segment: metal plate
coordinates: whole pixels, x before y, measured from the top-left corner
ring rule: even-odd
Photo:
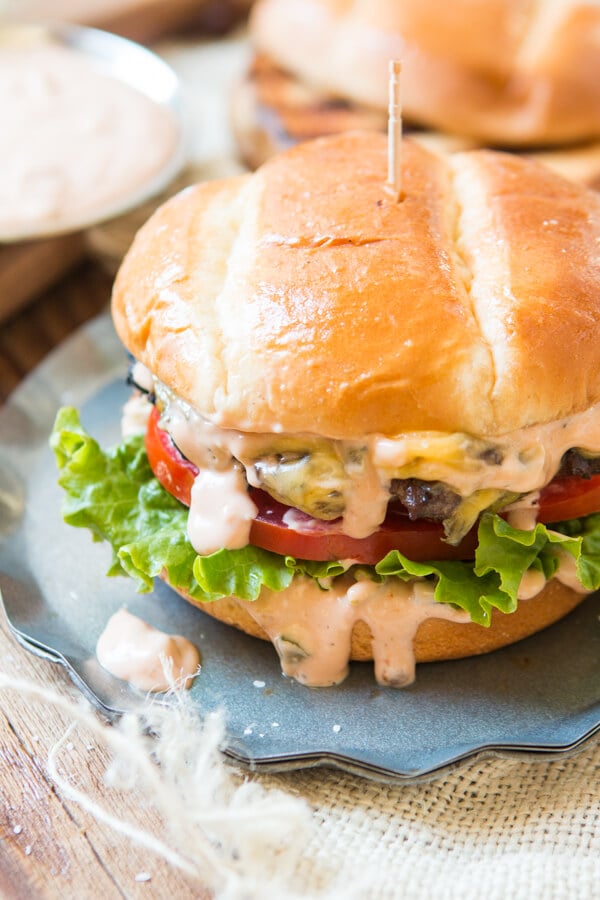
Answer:
[[[123,605],[164,631],[186,634],[200,649],[204,666],[190,693],[200,712],[221,708],[225,713],[227,725],[226,755],[256,769],[279,770],[325,764],[380,780],[402,782],[429,779],[473,756],[522,754],[547,758],[573,752],[600,729],[600,595],[591,596],[565,620],[534,637],[481,658],[419,666],[416,685],[400,692],[376,686],[370,664],[354,664],[349,679],[337,688],[310,690],[282,676],[272,646],[239,633],[203,614],[160,583],[151,595],[139,595],[127,578],[105,578],[110,555],[107,546],[92,543],[89,532],[64,526],[60,513],[61,496],[47,439],[57,407],[66,402],[82,407],[84,423],[101,442],[117,442],[120,407],[129,392],[123,382],[127,362],[107,316],[89,324],[55,353],[17,390],[0,414],[0,587],[11,626],[20,642],[32,651],[64,665],[77,685],[109,716],[138,704],[139,694],[101,669],[95,658],[95,643],[109,616]]]
[[[102,207],[91,209],[69,219],[62,218],[52,222],[22,223],[15,229],[0,232],[0,241],[5,243],[46,237],[80,230],[121,215],[156,195],[173,181],[185,162],[188,139],[185,129],[181,91],[178,77],[170,66],[151,51],[134,42],[111,33],[89,27],[60,23],[42,25],[14,24],[0,26],[0,52],[3,46],[13,47],[30,41],[65,47],[80,54],[96,72],[126,84],[169,112],[175,129],[175,140],[172,152],[141,185],[139,182]]]

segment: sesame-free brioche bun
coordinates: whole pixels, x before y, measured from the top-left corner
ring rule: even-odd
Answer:
[[[560,3],[525,0],[458,0],[452,3],[435,0],[369,0],[259,0],[252,11],[250,27],[253,46],[286,70],[325,93],[378,109],[386,109],[389,58],[403,62],[402,91],[404,114],[411,121],[448,132],[467,135],[498,146],[524,146],[565,143],[600,137],[600,5],[582,0]]]
[[[386,190],[387,148],[385,137],[373,132],[356,132],[305,143],[267,162],[257,173],[196,185],[163,204],[139,232],[117,276],[112,302],[116,331],[131,353],[202,415],[224,427],[256,432],[310,433],[343,439],[426,430],[496,435],[565,417],[600,401],[600,197],[523,158],[483,149],[442,158],[405,139],[402,146],[402,202]]]
[[[516,610],[508,615],[494,610],[490,627],[484,627],[475,623],[458,623],[441,618],[428,618],[420,624],[413,639],[413,647],[416,663],[456,659],[490,652],[530,636],[563,618],[584,600],[586,595],[575,591],[553,579],[534,598],[520,601]],[[270,638],[249,612],[253,602],[229,597],[210,602],[197,602],[182,590],[176,589],[180,595],[209,615],[252,636],[266,640]],[[368,661],[373,659],[371,631],[364,621],[359,620],[352,630],[350,660]],[[263,588],[263,592],[269,596],[268,603],[279,604],[279,595]],[[403,627],[399,619],[398,628]]]

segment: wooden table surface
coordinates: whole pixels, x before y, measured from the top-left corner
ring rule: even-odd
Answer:
[[[10,900],[35,900],[39,898],[101,898],[175,897],[179,900],[207,897],[202,888],[148,852],[134,847],[94,819],[74,803],[60,795],[47,771],[47,754],[68,728],[67,716],[47,705],[0,687],[0,897]],[[107,308],[112,278],[95,262],[85,261],[43,296],[0,325],[0,403],[41,359],[83,322]],[[71,697],[79,696],[60,666],[37,658],[21,648],[10,633],[2,615],[0,623],[0,676],[24,679]],[[90,796],[121,817],[133,813],[131,798],[115,796],[103,790],[102,773],[107,754],[94,738],[74,741],[69,760],[75,772],[89,783]]]

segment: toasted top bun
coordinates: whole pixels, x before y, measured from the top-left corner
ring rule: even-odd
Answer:
[[[600,136],[600,4],[580,0],[559,3],[534,0],[401,0],[258,0],[251,19],[251,32],[255,46],[300,78],[333,94],[382,109],[387,105],[388,61],[393,58],[403,62],[402,91],[404,114],[413,121],[450,132],[466,134],[497,145],[511,146],[567,142]]]
[[[402,147],[403,199],[399,203],[386,188],[387,144],[383,134],[355,132],[304,143],[271,160],[255,173],[197,185],[171,199],[155,213],[138,234],[117,276],[112,307],[117,332],[132,354],[203,415],[222,426],[254,432],[307,432],[340,439],[429,429],[491,436],[564,417],[600,401],[600,195],[567,181],[532,160],[484,149],[441,157],[406,139]]]

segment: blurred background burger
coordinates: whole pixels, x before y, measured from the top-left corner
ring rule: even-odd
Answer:
[[[255,56],[233,100],[233,122],[243,158],[254,168],[270,155],[301,140],[355,128],[386,129],[388,61],[391,57],[402,62],[402,101],[406,127],[419,131],[418,138],[443,149],[465,149],[476,145],[525,150],[538,154],[551,165],[578,180],[593,182],[600,170],[600,5],[591,2],[541,3],[530,0],[463,0],[450,4],[434,0],[374,0],[368,4],[348,0],[258,0],[252,11],[248,28]]]

